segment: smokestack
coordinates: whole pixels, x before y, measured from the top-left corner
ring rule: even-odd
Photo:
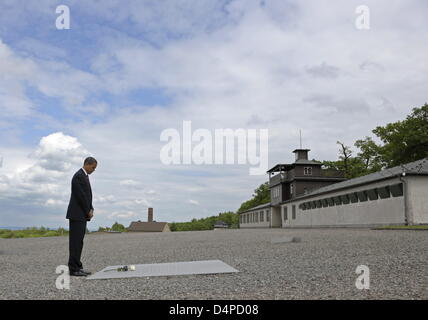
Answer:
[[[148,208],[148,222],[153,222],[153,208]]]

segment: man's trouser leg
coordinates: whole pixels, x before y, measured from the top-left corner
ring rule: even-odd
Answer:
[[[82,264],[80,260],[83,246],[83,241],[86,230],[86,221],[69,220],[69,252],[70,254],[68,264],[70,272],[74,272],[78,271],[83,268]]]

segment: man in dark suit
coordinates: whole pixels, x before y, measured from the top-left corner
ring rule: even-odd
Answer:
[[[86,276],[90,274],[90,272],[84,271],[80,260],[83,246],[83,241],[86,230],[87,221],[90,221],[93,216],[94,209],[92,205],[92,192],[89,177],[95,170],[97,166],[97,160],[91,157],[85,159],[83,167],[74,174],[71,184],[71,196],[67,212],[66,218],[69,219],[69,259],[68,264],[70,276]]]

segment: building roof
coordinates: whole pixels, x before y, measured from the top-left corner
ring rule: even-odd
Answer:
[[[290,164],[278,164],[276,165],[267,171],[267,173],[274,172],[284,171],[290,169],[292,169],[293,166]]]
[[[268,207],[272,206],[271,205],[270,203],[266,203],[266,204],[259,205],[251,208],[244,211],[239,212],[239,214],[251,211],[260,209]]]
[[[387,179],[395,177],[402,175],[403,171],[407,175],[428,175],[428,157],[420,160],[409,163],[391,168],[382,170],[374,173],[340,182],[336,183],[320,188],[301,196],[291,199],[284,201],[285,202],[289,202],[294,201],[300,199],[338,190],[357,186]]]
[[[296,164],[300,164],[317,165],[322,165],[322,163],[318,161],[312,160],[303,159],[300,159],[296,160],[293,164],[293,165]]]
[[[144,222],[139,221],[135,222],[131,222],[130,226],[128,227],[128,231],[152,232],[162,232],[167,224],[167,222]]]
[[[294,168],[296,164],[309,165],[316,165],[320,166],[323,164],[322,163],[318,161],[302,159],[299,159],[294,162],[295,163],[289,164],[278,164],[273,167],[267,171],[267,173],[283,171],[289,170]]]
[[[217,221],[214,225],[214,227],[228,227],[228,224],[226,222],[222,221]]]
[[[214,224],[217,225],[227,225],[227,223],[223,221],[218,221]]]

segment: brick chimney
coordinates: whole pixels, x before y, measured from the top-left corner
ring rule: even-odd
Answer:
[[[148,208],[148,222],[153,222],[153,208]]]

